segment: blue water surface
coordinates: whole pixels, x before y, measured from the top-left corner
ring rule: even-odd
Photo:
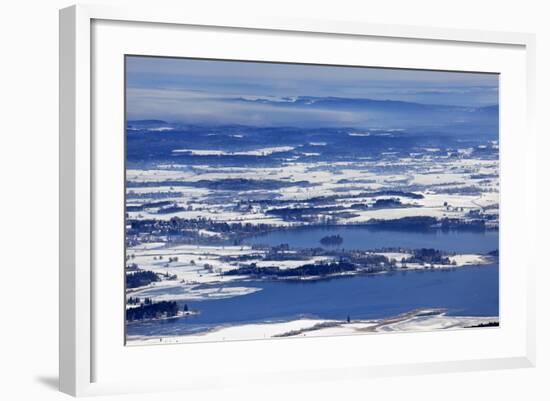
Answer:
[[[328,228],[318,227],[314,228],[308,227],[300,227],[274,231],[250,238],[244,241],[249,244],[262,244],[274,246],[286,243],[295,248],[323,247],[320,242],[321,238],[330,235],[339,235],[344,239],[340,247],[346,249],[353,249],[364,250],[393,247],[399,247],[412,249],[427,248],[434,248],[449,252],[470,253],[485,253],[499,249],[499,235],[497,230],[490,231],[480,230],[475,231],[455,230],[446,231],[440,230],[387,230],[364,226],[341,226]]]
[[[460,268],[452,270],[427,270],[356,276],[317,281],[248,281],[227,283],[226,287],[254,287],[262,290],[251,294],[224,299],[188,302],[189,308],[200,310],[201,315],[162,321],[127,324],[127,335],[180,335],[204,331],[214,327],[257,322],[285,321],[302,317],[315,317],[325,319],[368,319],[382,318],[410,311],[419,308],[447,308],[450,315],[471,316],[499,316],[499,272],[497,264],[484,266]]]

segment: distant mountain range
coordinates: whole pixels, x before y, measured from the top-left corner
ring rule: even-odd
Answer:
[[[156,127],[169,124],[167,121],[155,119],[147,119],[143,120],[128,120],[127,122],[127,126],[131,126],[133,125],[145,128],[146,127]]]
[[[479,132],[494,135],[498,134],[499,106],[495,105],[479,107],[427,104],[395,100],[381,100],[364,98],[323,97],[300,96],[296,97],[235,97],[217,98],[215,107],[211,104],[204,105],[211,118],[204,117],[203,113],[183,114],[179,121],[169,122],[158,119],[134,120],[127,122],[127,129],[134,130],[165,131],[193,126],[212,126],[235,125],[234,116],[241,116],[242,121],[253,121],[239,125],[248,126],[273,127],[298,127],[305,128],[352,127],[362,129],[377,128],[388,129],[393,128],[437,131],[449,134],[456,133],[475,134]]]
[[[473,112],[477,111],[488,112],[498,112],[498,105],[494,105],[481,107],[473,107],[446,105],[427,104],[395,100],[382,100],[366,98],[321,97],[303,96],[295,97],[267,98],[248,98],[242,97],[225,99],[230,102],[237,102],[263,104],[282,107],[306,107],[336,109],[366,109],[382,111],[432,111],[436,110]]]

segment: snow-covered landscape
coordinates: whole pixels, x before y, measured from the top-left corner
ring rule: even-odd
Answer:
[[[146,336],[137,336],[129,338],[134,345],[169,344],[182,343],[223,341],[230,339],[255,339],[309,337],[362,334],[407,331],[427,331],[431,330],[494,327],[495,319],[491,317],[461,317],[447,316],[443,311],[433,310],[418,310],[401,315],[385,319],[373,320],[349,321],[310,319],[301,319],[279,322],[258,323],[224,327],[194,335],[162,337]]]
[[[207,68],[218,91],[211,99],[206,93],[214,89],[169,90],[169,104],[156,92],[148,98],[133,87],[150,85],[140,68],[155,76],[155,63],[143,57],[128,58],[128,79],[126,137],[126,253],[127,345],[317,336],[498,326],[499,141],[498,136],[498,77],[487,74],[462,74],[446,77],[467,94],[427,103],[398,93],[397,88],[380,98],[367,90],[360,96],[342,90],[329,96],[237,94],[225,88],[214,72],[225,68],[211,61]],[[412,87],[426,85],[425,91],[448,81],[431,71],[405,73],[386,70],[383,75],[388,86],[396,76]],[[185,75],[196,73],[200,60],[158,59]],[[242,68],[260,75],[266,86],[279,65],[244,63]],[[355,69],[348,76],[378,83],[378,69]],[[290,79],[298,79],[307,66],[281,66]],[[468,95],[466,88],[488,86],[486,98]],[[261,93],[259,77],[232,77],[245,80]],[[339,74],[339,67],[331,67],[322,78]]]

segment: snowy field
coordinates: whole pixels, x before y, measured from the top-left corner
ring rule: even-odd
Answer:
[[[436,156],[428,152],[421,158],[404,157],[386,161],[333,162],[307,162],[289,160],[283,166],[267,168],[195,166],[187,169],[175,164],[162,166],[163,168],[147,170],[127,169],[127,180],[133,184],[128,187],[129,205],[138,206],[153,201],[158,193],[166,194],[162,199],[181,209],[166,213],[158,206],[128,213],[129,218],[169,220],[173,217],[189,219],[206,218],[215,221],[265,224],[281,227],[293,225],[280,217],[269,214],[266,206],[252,204],[252,209],[239,209],[239,202],[249,200],[251,196],[274,195],[276,199],[287,201],[286,207],[302,207],[310,205],[307,200],[317,197],[339,196],[330,206],[337,208],[339,213],[348,212],[354,216],[338,218],[340,224],[355,224],[367,222],[371,219],[394,219],[413,216],[430,216],[438,218],[467,218],[470,211],[481,211],[498,216],[499,188],[498,171],[499,167],[498,160]],[[284,182],[289,184],[276,190],[262,190],[234,191],[232,201],[227,202],[226,191],[197,187],[198,182],[236,179],[245,180],[256,180],[260,178]],[[351,209],[351,205],[361,203],[372,204],[377,200],[388,196],[359,196],[370,191],[391,190],[411,190],[422,195],[423,199],[410,199],[400,196],[393,196],[406,206],[397,208],[379,208],[363,210]],[[265,148],[250,152],[268,154],[276,148]],[[184,183],[176,187],[164,185],[172,181]],[[332,213],[328,211],[322,217],[330,217]],[[139,200],[131,197],[136,194],[140,194]],[[309,186],[302,185],[307,181]]]
[[[439,148],[426,148],[413,157],[398,157],[392,151],[375,160],[339,161],[303,160],[303,156],[316,158],[315,152],[300,152],[301,157],[289,157],[279,166],[213,166],[197,164],[190,166],[174,163],[161,163],[150,169],[127,169],[127,206],[131,207],[127,214],[128,220],[169,222],[172,218],[267,227],[281,229],[317,224],[328,219],[342,226],[368,224],[372,219],[387,220],[424,216],[439,219],[452,218],[467,222],[480,216],[493,216],[488,227],[498,228],[499,198],[498,160],[472,157],[472,149],[458,149],[459,157],[451,157]],[[232,238],[226,231],[219,231],[214,226],[194,230],[195,239],[204,243],[176,244],[166,236],[143,239],[127,247],[127,263],[157,274],[162,280],[141,287],[128,289],[125,296],[155,301],[192,302],[231,298],[252,294],[262,289],[236,283],[246,283],[251,277],[224,273],[253,264],[258,268],[296,269],[308,264],[336,263],[337,256],[293,256],[294,250],[288,250],[286,259],[274,260],[269,258],[269,248],[244,245],[226,245]],[[393,322],[354,321],[350,323],[317,319],[302,319],[285,322],[254,324],[226,327],[198,335],[163,338],[162,343],[182,342],[221,341],[226,339],[267,338],[282,336],[318,336],[391,331],[426,330],[461,327],[488,322],[493,318],[453,317],[439,314],[426,317],[415,316]],[[403,262],[413,256],[413,249],[390,251],[364,251],[365,256],[385,256],[399,270],[452,269],[495,264],[495,258],[486,254],[466,253],[448,253],[450,264]],[[174,149],[172,153],[198,157],[221,157],[250,156],[267,158],[297,148],[280,146],[241,151],[221,151],[201,149]],[[267,188],[240,190],[212,184],[226,180],[247,180],[252,183],[263,179],[284,185]],[[311,210],[311,215],[303,215],[308,221],[293,220],[272,210],[299,209]],[[133,338],[132,343],[156,343],[159,339]],[[377,202],[392,199],[398,206],[377,206]],[[327,277],[301,276],[290,279],[311,281]],[[365,272],[341,272],[331,277],[355,275]],[[350,136],[367,136],[371,133],[353,132]],[[310,146],[325,147],[326,143],[314,143]]]
[[[128,57],[127,81],[125,169],[126,285],[128,333],[144,336],[165,333],[165,342],[193,341],[328,335],[466,327],[487,322],[481,318],[455,317],[439,313],[411,313],[377,321],[338,321],[331,318],[382,316],[412,308],[445,307],[477,314],[498,314],[498,234],[500,209],[498,75],[461,73],[267,63],[159,58]],[[162,340],[131,337],[138,342],[158,342]],[[143,96],[147,89],[154,89],[155,96]],[[168,326],[156,321],[174,318]],[[191,315],[177,318],[182,309]]]
[[[161,243],[150,243],[127,249],[130,260],[144,270],[152,271],[161,275],[171,276],[171,279],[163,279],[159,282],[155,282],[147,286],[127,289],[127,297],[148,297],[155,301],[184,301],[229,298],[253,293],[259,289],[247,287],[223,287],[233,281],[247,280],[248,276],[236,275],[224,275],[225,272],[241,267],[240,262],[228,262],[223,259],[227,257],[246,255],[250,257],[246,263],[255,263],[259,267],[277,266],[281,269],[292,269],[311,263],[336,261],[326,256],[312,257],[308,259],[276,261],[264,260],[267,251],[255,249],[249,246],[212,246],[180,245],[168,247]],[[431,264],[429,269],[450,269],[486,265],[494,262],[494,258],[477,254],[456,254],[448,257],[453,264]],[[416,263],[402,263],[401,260],[411,257],[412,253],[394,252],[365,252],[366,255],[381,255],[386,257],[390,260],[395,260],[397,268],[405,271],[426,269],[427,265]],[[214,288],[201,288],[202,284],[219,285]],[[299,277],[303,280],[314,280],[320,277]],[[358,272],[345,274],[362,274]]]

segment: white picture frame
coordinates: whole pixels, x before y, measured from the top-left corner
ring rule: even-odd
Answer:
[[[114,8],[107,6],[79,5],[60,10],[60,327],[60,390],[74,396],[141,391],[205,388],[216,379],[223,376],[226,384],[245,385],[247,380],[232,379],[223,369],[207,374],[200,367],[184,379],[170,377],[166,379],[133,380],[112,374],[102,377],[100,366],[110,363],[118,367],[115,354],[109,362],[107,349],[98,338],[102,338],[96,326],[101,326],[101,308],[94,307],[94,292],[105,284],[94,272],[95,250],[94,236],[97,232],[97,185],[95,177],[102,145],[95,143],[93,128],[95,115],[92,80],[96,66],[95,54],[102,41],[93,42],[94,25],[98,22],[144,24],[171,29],[190,27],[216,30],[218,35],[224,35],[224,30],[295,35],[304,34],[321,38],[382,38],[388,41],[404,40],[435,43],[439,46],[484,46],[514,49],[512,56],[519,66],[514,84],[525,94],[516,99],[523,108],[512,123],[523,131],[521,136],[524,146],[515,146],[517,139],[510,137],[500,150],[503,155],[503,171],[511,171],[509,167],[516,166],[515,173],[503,174],[503,188],[509,181],[508,192],[513,184],[524,181],[526,193],[535,191],[534,131],[532,127],[534,104],[534,35],[520,33],[493,32],[370,24],[361,22],[300,20],[289,18],[260,18],[253,16],[230,18],[218,15],[188,15],[184,9],[170,10],[148,7]],[[525,277],[518,280],[519,312],[521,322],[503,322],[503,332],[517,323],[513,352],[490,351],[473,354],[464,359],[418,360],[411,354],[406,362],[380,359],[370,362],[331,360],[331,352],[323,362],[315,361],[287,370],[275,361],[276,368],[256,365],[253,370],[241,364],[239,372],[249,372],[259,382],[267,382],[275,374],[279,380],[295,380],[297,370],[301,380],[323,380],[327,378],[351,377],[359,379],[366,377],[535,366],[534,257],[528,256],[521,267]],[[514,231],[517,225],[533,230],[535,207],[527,208],[527,195],[518,194],[516,199],[503,202],[510,223],[502,225],[502,230]],[[296,351],[295,341],[277,341],[243,342],[232,346],[227,355],[237,355],[250,346],[252,353],[265,352],[269,347],[276,353]],[[311,356],[321,347],[336,347],[343,340],[309,339],[299,341]],[[439,333],[425,333],[416,337],[409,335],[408,340],[425,344],[438,340]],[[196,344],[206,353],[210,347],[218,352],[229,345],[221,344]],[[533,242],[526,235],[516,253],[530,251]],[[147,352],[139,347],[130,358],[139,358]],[[160,355],[167,355],[166,347],[150,347]],[[353,342],[369,341],[370,336],[355,336]],[[474,341],[482,335],[474,334],[459,333]],[[399,335],[392,335],[393,341],[399,341]],[[503,91],[502,97],[510,96],[510,92]],[[116,32],[129,27],[117,27]],[[123,91],[122,85],[115,90]]]

